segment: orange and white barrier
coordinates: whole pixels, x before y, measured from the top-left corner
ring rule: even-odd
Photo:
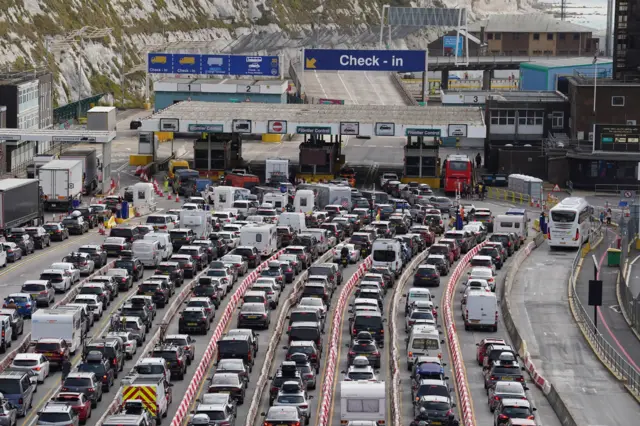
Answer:
[[[458,391],[459,405],[461,412],[461,420],[464,426],[474,426],[476,425],[471,398],[471,391],[467,385],[466,373],[462,351],[458,340],[452,308],[456,285],[471,260],[487,242],[484,242],[471,249],[460,261],[451,276],[445,292],[443,311],[444,323],[447,334],[447,341],[451,357],[451,367],[455,377]]]
[[[325,376],[322,389],[322,400],[320,404],[320,410],[318,426],[328,426],[330,419],[330,409],[333,396],[333,386],[335,375],[335,371],[338,365],[339,342],[342,331],[342,318],[352,290],[361,277],[366,273],[371,266],[372,262],[372,257],[368,256],[358,268],[356,272],[347,282],[341,291],[340,296],[336,305],[329,342],[328,357],[326,363]]]

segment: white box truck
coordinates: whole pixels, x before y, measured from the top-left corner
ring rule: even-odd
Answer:
[[[80,310],[38,309],[32,316],[32,320],[31,341],[37,341],[41,339],[56,338],[61,338],[65,340],[70,347],[71,354],[75,353],[78,348],[82,348],[82,340],[83,330],[82,315]]]
[[[53,160],[40,168],[39,173],[40,186],[43,192],[45,210],[56,210],[69,211],[73,203],[73,200],[80,199],[82,193],[83,171],[83,163],[79,160]]]
[[[382,424],[388,424],[386,409],[387,405],[386,400],[386,395],[385,382],[382,381],[374,382],[364,381],[344,381],[340,382],[341,389],[340,398],[340,416],[341,424],[349,423],[351,421],[372,421],[379,425]]]
[[[272,184],[289,181],[289,159],[271,158],[267,158],[265,164],[265,181],[267,184],[271,183]]]
[[[117,125],[117,120],[116,115],[117,111],[115,107],[105,106],[95,106],[87,112],[87,130],[94,131],[116,131]]]

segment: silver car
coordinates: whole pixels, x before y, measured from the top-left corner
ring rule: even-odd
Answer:
[[[273,406],[288,406],[297,407],[301,415],[304,419],[305,426],[309,424],[310,418],[309,400],[314,397],[308,396],[306,390],[301,389],[299,383],[294,381],[285,381],[282,386],[274,402]]]
[[[55,290],[50,281],[42,280],[27,280],[22,286],[20,292],[25,293],[31,294],[31,297],[36,300],[36,305],[43,305],[47,307],[54,303],[55,299]]]
[[[128,331],[120,331],[116,332],[111,332],[107,333],[106,337],[118,337],[122,339],[124,343],[124,347],[125,355],[127,359],[133,359],[133,357],[137,352],[138,345],[138,341],[136,337],[132,332]]]

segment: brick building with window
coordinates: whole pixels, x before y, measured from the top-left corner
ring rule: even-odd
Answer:
[[[468,32],[486,44],[484,51],[485,55],[506,56],[593,56],[598,50],[598,39],[593,37],[593,29],[566,21],[559,20],[545,14],[508,14],[504,15],[491,15],[486,19],[468,24]]]

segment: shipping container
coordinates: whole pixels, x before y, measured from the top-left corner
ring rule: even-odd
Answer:
[[[0,182],[0,230],[4,231],[14,227],[19,227],[32,224],[37,220],[42,224],[43,218],[41,196],[39,185],[39,181],[35,179],[2,179]]]
[[[116,113],[116,107],[111,107],[99,106],[93,108],[87,112],[87,130],[94,131],[116,131],[117,124]]]

